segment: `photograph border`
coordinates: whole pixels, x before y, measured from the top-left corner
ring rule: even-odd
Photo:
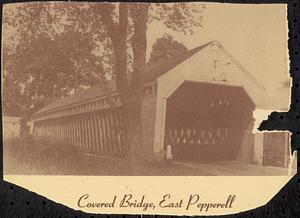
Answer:
[[[261,123],[259,130],[263,131],[286,130],[291,132],[291,152],[298,151],[300,147],[300,64],[300,4],[299,0],[242,0],[232,0],[190,1],[185,2],[207,2],[226,3],[259,4],[264,3],[268,4],[277,3],[283,3],[287,4],[288,26],[288,45],[290,64],[290,75],[292,78],[291,101],[289,111],[285,112],[273,112],[269,115],[268,120]],[[24,211],[30,211],[31,217],[94,217],[107,217],[111,216],[120,217],[123,215],[117,215],[91,214],[71,209],[63,205],[54,202],[44,197],[16,185],[3,181],[3,140],[0,152],[1,175],[0,190],[0,196],[5,201],[0,201],[0,214],[4,217],[24,217]],[[297,154],[297,174],[286,184],[284,188],[277,193],[272,200],[265,205],[256,209],[236,214],[226,215],[226,217],[277,217],[281,216],[288,217],[295,217],[300,216],[300,177],[299,173],[300,165],[300,158]],[[27,2],[35,2],[37,1],[3,0],[1,3],[1,20],[2,22],[3,4]],[[181,1],[104,1],[107,2],[161,2],[165,3],[170,2],[183,2]],[[136,216],[123,214],[124,217],[140,217],[140,215]],[[1,125],[1,137],[3,138],[3,128]],[[88,2],[86,1],[71,1],[74,2]],[[104,2],[102,1],[88,1],[91,2]],[[196,216],[200,218],[205,216]],[[2,24],[1,26],[1,34],[2,32]]]

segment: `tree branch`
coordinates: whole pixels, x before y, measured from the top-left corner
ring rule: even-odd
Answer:
[[[112,9],[111,4],[107,3],[102,3],[104,4],[99,4],[98,8],[102,19],[102,22],[106,29],[109,37],[114,45],[115,44],[116,44],[119,38],[119,33],[117,25],[113,20],[112,13]]]
[[[119,24],[117,24],[113,21],[112,12],[112,8],[110,4],[103,4],[99,6],[99,10],[102,20],[103,24],[107,30],[108,36],[111,40],[114,52],[115,64],[116,84],[122,104],[124,105],[128,103],[129,97],[129,88],[127,74],[127,48],[126,44],[127,40],[128,16],[128,3],[119,3]]]
[[[125,104],[128,100],[129,88],[127,74],[127,54],[127,39],[128,17],[128,4],[126,3],[119,3],[119,38],[120,36],[119,42],[115,42],[115,49],[116,65],[118,65],[116,75],[116,83],[122,103]]]
[[[150,5],[151,4],[146,4],[140,3],[142,4],[134,4],[133,7],[133,20],[135,29],[134,32],[132,44],[133,52],[134,63],[133,64],[133,78],[131,82],[132,91],[133,90],[135,90],[135,93],[138,98],[142,98],[143,96],[143,86],[144,88],[143,79],[143,72],[145,71],[146,61],[146,50],[147,44],[146,35],[148,16],[148,12]]]

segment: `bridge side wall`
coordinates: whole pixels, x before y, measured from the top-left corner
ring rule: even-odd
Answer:
[[[98,154],[118,156],[124,157],[125,151],[125,129],[123,121],[121,104],[117,94],[112,97],[107,97],[93,100],[89,100],[83,103],[74,106],[70,105],[63,109],[37,117],[34,122],[34,135],[48,138],[51,140],[57,140],[72,144],[83,152]],[[142,108],[142,121],[143,143],[140,147],[140,153],[146,158],[150,157],[153,152],[154,131],[155,123],[155,116],[156,100],[157,86],[155,81],[149,84],[146,84],[144,91],[144,98]]]
[[[48,120],[43,120],[35,122],[34,134],[41,137],[45,137],[51,140],[59,140],[71,144],[75,147],[84,152],[99,154],[109,154],[115,156],[122,156],[123,151],[124,131],[121,114],[121,110],[120,106],[115,108],[98,111],[94,111],[86,113],[63,117],[56,118]]]
[[[142,125],[143,143],[142,154],[145,159],[151,159],[153,154],[154,139],[155,129],[156,106],[156,100],[157,96],[153,94],[153,96],[146,97],[143,102],[142,115]]]

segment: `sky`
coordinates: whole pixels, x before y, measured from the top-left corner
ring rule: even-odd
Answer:
[[[242,4],[206,3],[206,9],[203,15],[203,28],[194,28],[194,35],[187,35],[169,30],[164,27],[158,22],[151,23],[148,27],[148,46],[150,47],[156,39],[160,37],[165,33],[172,35],[176,40],[182,42],[190,49],[213,40],[217,40],[251,73],[269,90],[276,89],[282,85],[282,82],[287,80],[288,76],[288,61],[287,39],[287,12],[285,4]],[[151,51],[148,48],[148,53]]]

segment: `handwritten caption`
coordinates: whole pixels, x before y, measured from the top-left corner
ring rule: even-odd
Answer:
[[[187,197],[183,199],[175,200],[171,194],[167,194],[163,195],[161,199],[156,202],[152,202],[147,199],[145,195],[140,196],[142,197],[137,198],[132,194],[125,194],[121,196],[114,195],[111,201],[101,202],[91,201],[91,198],[89,194],[84,194],[78,198],[77,204],[79,208],[135,208],[143,210],[141,211],[155,210],[157,207],[162,208],[172,209],[181,208],[187,211],[195,208],[201,212],[207,212],[211,209],[223,209],[232,208],[236,199],[236,195],[231,194],[226,197],[224,201],[218,202],[207,202],[201,198],[199,194],[191,194],[187,196]]]

